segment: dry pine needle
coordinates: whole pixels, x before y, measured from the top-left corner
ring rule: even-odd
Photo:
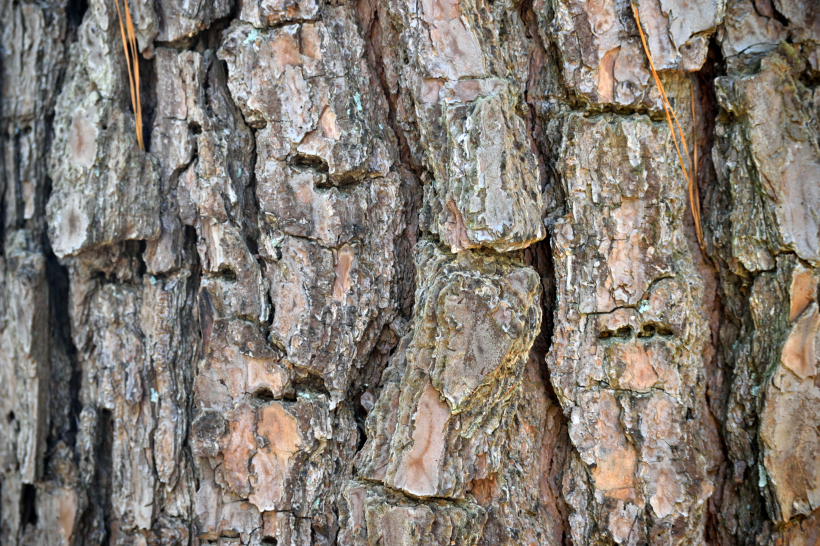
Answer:
[[[125,16],[125,24],[123,20],[123,14],[119,4],[119,0],[115,0],[118,14],[122,41],[127,65],[132,106],[135,117],[135,127],[138,144],[140,149],[144,151],[142,120],[141,110],[139,68],[138,61],[139,56],[132,18],[128,5],[127,0],[123,0]]]
[[[691,164],[686,140],[675,113],[670,104],[664,88],[655,68],[642,27],[638,11],[633,2],[631,6],[637,24],[643,48],[649,62],[651,73],[660,93],[664,110],[684,176],[687,183],[690,203],[698,241],[701,249],[705,250],[701,221],[700,207],[697,183],[697,144],[693,133],[694,161]],[[694,91],[690,81],[693,132],[695,127],[695,114]],[[678,139],[680,140],[690,168],[684,163]]]

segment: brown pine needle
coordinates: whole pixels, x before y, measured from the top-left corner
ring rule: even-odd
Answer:
[[[648,59],[653,78],[660,92],[665,113],[683,173],[687,183],[689,192],[690,204],[695,225],[697,238],[701,249],[705,250],[700,219],[700,210],[696,180],[696,148],[695,152],[695,165],[689,164],[689,170],[683,160],[683,155],[678,144],[678,137],[686,154],[688,163],[690,159],[686,140],[675,113],[672,109],[662,84],[655,68],[642,28],[638,11],[634,3],[630,3],[636,21],[644,51]],[[694,97],[692,92],[693,130],[695,121],[694,114]]]
[[[131,14],[126,0],[123,1],[126,18],[126,25],[124,27],[122,12],[119,4],[119,0],[115,0],[119,18],[121,35],[128,71],[131,100],[135,116],[135,126],[139,148],[144,151],[140,95],[139,86],[139,76],[138,51]],[[127,25],[127,38],[126,35],[126,27]]]
[[[696,114],[694,92],[694,88],[690,79],[690,93],[692,114],[693,132],[692,138],[693,142],[693,166],[691,171],[692,177],[692,182],[691,186],[693,189],[694,201],[690,195],[690,201],[694,207],[693,210],[693,217],[695,221],[696,232],[701,249],[705,250],[703,239],[703,234],[701,222],[701,209],[699,196],[698,173],[697,145],[696,130]]]
[[[131,45],[132,57],[134,74],[136,97],[135,121],[139,148],[144,151],[141,105],[140,94],[140,82],[138,60],[138,48],[133,25],[132,19],[128,5],[127,0],[123,0],[125,10],[128,35]]]

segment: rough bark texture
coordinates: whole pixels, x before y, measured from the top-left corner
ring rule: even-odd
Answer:
[[[687,183],[631,7],[624,0],[329,0],[130,0],[139,57],[145,152],[139,147],[115,0],[0,0],[0,517],[0,545],[552,546],[686,544],[809,546],[820,542],[820,7],[810,0],[636,1],[650,54],[690,148],[680,152],[695,156],[705,243],[698,245]]]

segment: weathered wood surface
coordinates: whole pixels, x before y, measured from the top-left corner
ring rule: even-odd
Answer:
[[[326,2],[319,0],[130,0],[139,53],[145,152],[138,146],[115,0],[1,0],[0,5],[0,251],[0,545],[548,546],[625,544],[814,545],[820,541],[820,9],[809,0],[636,1],[650,53],[697,163],[705,247],[698,245],[684,176],[629,2],[609,0],[454,0]]]

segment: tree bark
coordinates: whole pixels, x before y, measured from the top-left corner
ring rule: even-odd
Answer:
[[[806,0],[653,1],[628,2],[609,0],[358,0],[129,0],[138,53],[138,94],[131,91],[116,0],[0,0],[0,162],[0,545],[556,546],[567,545],[815,545],[820,536],[820,7]],[[664,112],[664,91],[677,119]]]

